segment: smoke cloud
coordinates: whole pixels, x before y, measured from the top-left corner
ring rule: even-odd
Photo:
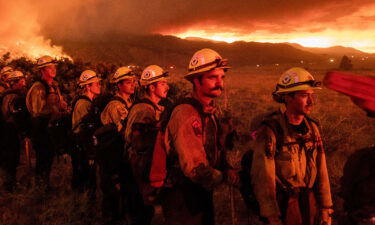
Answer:
[[[305,1],[295,0],[287,0],[283,1],[277,0],[260,1],[236,0],[229,1],[211,0],[202,1],[198,0],[140,0],[136,1],[128,0],[88,0],[84,1],[70,0],[56,2],[49,0],[38,1],[39,20],[43,26],[43,31],[49,35],[70,38],[82,38],[86,39],[99,38],[116,33],[135,33],[139,34],[170,31],[181,32],[189,28],[200,27],[210,31],[222,30],[228,32],[250,33],[259,30],[263,30],[274,33],[285,33],[304,30],[305,31],[317,30],[336,25],[336,21],[342,18],[349,17],[364,7],[373,4],[373,0],[309,0]],[[374,21],[374,13],[365,19]],[[345,24],[346,27],[352,24]]]
[[[13,54],[35,57],[45,54],[58,55],[63,55],[61,47],[51,46],[51,40],[74,40],[85,41],[106,39],[110,41],[112,37],[120,37],[125,34],[148,34],[153,33],[174,34],[179,33],[192,29],[202,29],[206,32],[230,32],[236,34],[251,34],[261,31],[268,33],[284,35],[289,33],[304,32],[316,33],[333,29],[352,29],[373,30],[375,26],[375,16],[373,4],[373,0],[308,0],[304,1],[296,0],[270,0],[266,1],[244,0],[234,0],[230,1],[210,0],[203,1],[199,0],[107,0],[66,0],[62,1],[52,0],[39,0],[34,2],[27,0],[0,0],[0,6],[2,10],[0,17],[0,53],[12,50]]]

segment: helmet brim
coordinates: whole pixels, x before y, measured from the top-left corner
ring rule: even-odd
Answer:
[[[84,82],[80,82],[79,85],[82,86],[93,83],[98,82],[102,80],[101,78],[96,77],[94,78]]]
[[[123,80],[129,79],[133,79],[137,77],[134,75],[130,75],[128,76],[124,76],[118,79],[113,79],[109,82],[112,84],[118,83],[119,82]]]
[[[142,86],[146,86],[153,83],[160,81],[167,80],[170,78],[168,77],[162,76],[164,77],[161,77],[157,79],[151,81],[143,80],[141,78],[140,82],[141,87]]]
[[[280,88],[275,92],[276,94],[283,93],[287,93],[299,91],[310,90],[319,90],[323,88],[319,87],[313,87],[309,85],[305,84],[306,85],[301,85],[290,88],[285,88],[287,89]]]
[[[49,62],[41,65],[37,65],[37,68],[40,69],[51,65],[55,65],[58,63],[54,62]]]

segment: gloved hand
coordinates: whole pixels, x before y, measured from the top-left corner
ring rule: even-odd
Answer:
[[[120,183],[116,183],[115,186],[116,190],[119,191],[120,191],[121,187]]]
[[[238,171],[237,171],[233,169],[230,169],[226,171],[227,180],[229,184],[237,186],[238,184],[239,186],[240,178],[238,174]]]
[[[267,218],[268,222],[267,224],[270,225],[283,225],[281,219],[280,221],[279,217],[269,217]]]
[[[65,152],[62,156],[64,163],[65,164],[67,164],[69,159],[69,155],[66,153]]]
[[[334,209],[321,209],[320,214],[319,225],[331,225],[332,221],[332,220],[331,216],[334,211],[332,210]]]

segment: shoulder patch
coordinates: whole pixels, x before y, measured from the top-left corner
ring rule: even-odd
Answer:
[[[192,127],[194,131],[194,132],[198,137],[202,136],[203,132],[202,128],[202,124],[197,120],[194,120],[192,123]]]

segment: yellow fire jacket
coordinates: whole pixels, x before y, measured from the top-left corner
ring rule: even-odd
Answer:
[[[320,133],[316,123],[306,118],[303,120],[307,127],[308,131],[303,135],[292,130],[283,113],[279,113],[271,117],[281,125],[283,136],[283,144],[276,143],[277,138],[274,130],[267,126],[262,126],[260,129],[254,145],[254,152],[251,172],[252,182],[255,194],[260,206],[260,212],[263,217],[280,216],[280,211],[277,202],[276,183],[280,184],[289,188],[294,188],[298,187],[305,188],[311,188],[316,187],[315,195],[321,207],[327,208],[332,206],[330,186],[326,163],[325,153],[322,144]]]

